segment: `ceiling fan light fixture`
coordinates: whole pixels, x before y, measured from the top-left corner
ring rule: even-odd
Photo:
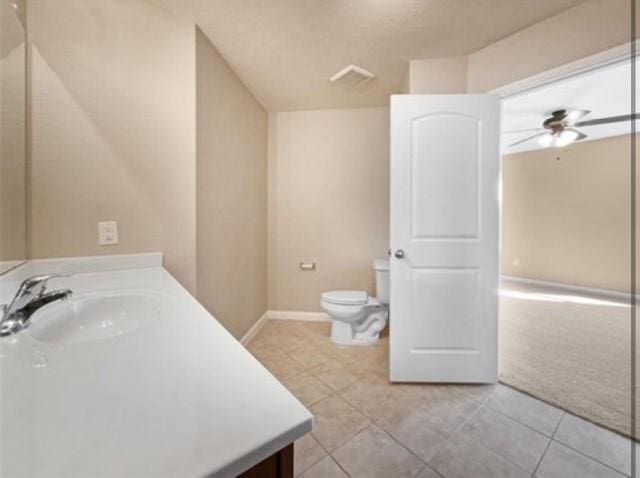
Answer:
[[[548,147],[551,146],[554,141],[554,135],[550,133],[548,133],[540,137],[538,141],[540,145],[544,147]]]
[[[557,136],[555,142],[555,147],[563,147],[568,145],[572,143],[578,139],[579,133],[575,131],[571,130],[562,130]]]

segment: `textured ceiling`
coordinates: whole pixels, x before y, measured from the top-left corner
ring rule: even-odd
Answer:
[[[497,40],[579,4],[585,0],[146,0],[193,20],[204,32],[240,77],[269,110],[279,111],[305,109],[373,106],[388,104],[388,95],[399,91],[407,66],[407,60],[463,55],[473,52]],[[345,89],[328,81],[333,74],[351,63],[364,67],[377,75],[378,79],[366,91],[360,92]]]

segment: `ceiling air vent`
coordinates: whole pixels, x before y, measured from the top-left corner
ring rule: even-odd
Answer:
[[[375,78],[374,74],[362,68],[355,65],[349,65],[349,66],[340,71],[330,78],[330,81],[353,89],[358,88],[368,83]]]

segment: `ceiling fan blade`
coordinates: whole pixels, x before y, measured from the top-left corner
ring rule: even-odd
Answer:
[[[542,128],[527,128],[529,129],[525,129],[506,131],[502,132],[502,134],[513,134],[538,131],[543,131],[546,129]]]
[[[635,114],[631,115],[623,115],[592,119],[590,120],[581,121],[574,123],[574,126],[580,127],[597,125],[628,121],[640,119],[640,114]]]
[[[588,135],[585,134],[574,128],[567,128],[567,131],[571,131],[577,134],[578,136],[575,138],[574,142],[577,141],[579,141],[586,138]]]
[[[515,142],[508,145],[508,147],[513,147],[515,146],[534,139],[537,138],[547,135],[548,133],[544,132],[546,133],[542,133],[536,134]]]
[[[570,109],[569,111],[568,109],[566,116],[568,121],[572,124],[573,124],[577,121],[590,113],[591,113],[591,111],[586,109]]]

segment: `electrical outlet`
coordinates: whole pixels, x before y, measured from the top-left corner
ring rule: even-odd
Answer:
[[[119,243],[117,223],[116,221],[106,221],[104,222],[99,222],[98,225],[99,241],[99,245],[103,246],[110,245],[115,245]]]
[[[520,266],[520,258],[517,257],[513,259],[513,266],[518,267]]]

